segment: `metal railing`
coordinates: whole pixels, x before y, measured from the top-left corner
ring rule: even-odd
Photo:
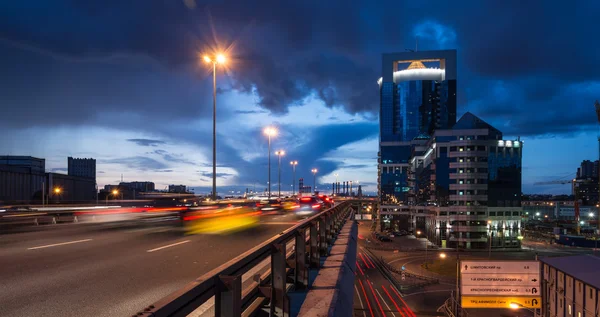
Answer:
[[[269,315],[290,315],[290,302],[286,292],[291,288],[300,289],[308,288],[308,270],[319,268],[321,256],[326,256],[329,247],[351,212],[351,201],[345,201],[306,220],[290,228],[239,256],[205,274],[191,283],[149,306],[134,316],[186,316],[214,297],[214,316],[249,316],[268,305]],[[263,262],[270,259],[270,267],[265,273],[256,275],[248,287],[242,288],[242,275],[256,268]],[[291,250],[286,245],[293,244]]]

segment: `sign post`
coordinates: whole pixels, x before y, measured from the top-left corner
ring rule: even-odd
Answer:
[[[461,290],[461,307],[466,308],[528,308],[532,309],[541,308],[541,294],[540,265],[538,261],[483,261],[469,260],[460,262]]]

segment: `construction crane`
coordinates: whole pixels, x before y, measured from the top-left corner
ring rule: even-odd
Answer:
[[[564,184],[571,184],[576,180],[574,179],[572,180],[559,180],[543,182],[536,182],[532,185],[538,186],[536,185],[547,185]]]
[[[578,179],[574,178],[569,180],[559,180],[544,182],[537,182],[533,185],[543,185],[566,184],[572,184],[572,193],[574,196],[574,208],[576,227],[576,231],[579,236],[581,230],[580,217],[580,207],[581,201],[580,197],[579,192],[576,188],[577,180]],[[580,180],[584,182],[589,180]]]

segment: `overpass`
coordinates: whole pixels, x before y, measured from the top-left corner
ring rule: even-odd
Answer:
[[[310,295],[306,290],[318,278],[318,272],[338,272],[331,267],[332,263],[340,264],[344,258],[352,255],[337,256],[337,262],[330,262],[324,267],[325,256],[336,250],[332,243],[349,243],[348,218],[373,200],[354,201],[348,200],[309,219],[299,220],[290,214],[276,215],[262,218],[258,227],[229,235],[185,235],[180,228],[167,221],[97,222],[60,223],[50,226],[26,227],[16,233],[0,235],[0,277],[5,287],[0,289],[0,315],[21,316],[44,315],[78,316],[83,315],[108,316],[179,316],[189,312],[195,316],[232,315],[263,311],[298,312],[301,307],[299,300]]]

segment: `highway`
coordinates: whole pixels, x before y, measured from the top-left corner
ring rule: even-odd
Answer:
[[[150,304],[190,282],[198,277],[246,251],[298,222],[294,216],[289,214],[263,217],[258,227],[242,232],[226,235],[185,235],[180,228],[158,222],[75,223],[36,227],[23,232],[0,235],[0,279],[2,283],[0,290],[0,316],[131,316]]]

